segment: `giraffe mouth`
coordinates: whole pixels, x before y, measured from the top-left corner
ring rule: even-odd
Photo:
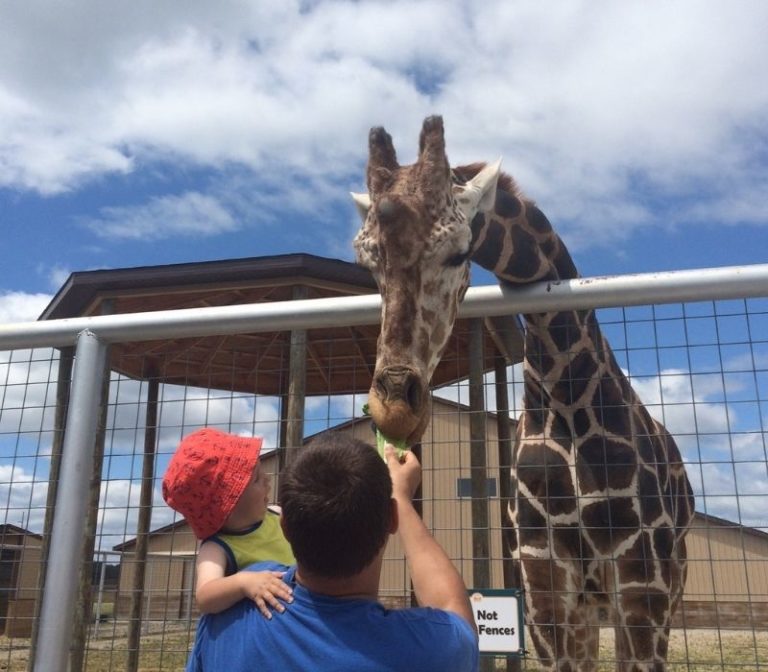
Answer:
[[[410,443],[418,442],[426,425],[425,419],[428,415],[428,394],[425,393],[428,388],[423,385],[417,373],[408,367],[392,366],[384,369],[375,376],[369,395],[369,409],[374,422],[381,432],[386,436],[393,439],[406,439]]]

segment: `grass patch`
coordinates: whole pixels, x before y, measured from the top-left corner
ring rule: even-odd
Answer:
[[[672,630],[667,666],[668,672],[737,672],[764,669],[768,660],[768,631],[737,630],[689,629],[690,630]],[[601,629],[599,659],[596,668],[597,672],[613,672],[616,668],[613,629]],[[538,672],[544,668],[532,657],[521,660],[521,669],[525,672]],[[496,670],[506,670],[506,664],[503,659],[496,659]],[[526,643],[531,647],[530,638],[526,636]]]
[[[669,672],[737,672],[764,669],[768,660],[768,632],[745,630],[690,629],[686,631],[676,630],[672,633],[668,666]],[[195,632],[178,625],[162,631],[162,623],[153,624],[150,632],[142,635],[138,669],[142,672],[183,672]],[[122,672],[126,669],[128,654],[124,623],[100,627],[99,637],[89,640],[84,669],[88,672]],[[10,639],[0,635],[0,672],[26,672],[29,655],[29,639]],[[604,628],[601,632],[600,660],[596,672],[611,672],[615,669],[612,631]],[[534,658],[522,659],[521,669],[526,672],[537,672],[542,669]],[[505,664],[503,659],[496,659],[496,670],[505,670]],[[530,646],[530,638],[525,640]]]

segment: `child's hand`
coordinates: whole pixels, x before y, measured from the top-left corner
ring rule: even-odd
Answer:
[[[284,572],[276,571],[241,571],[239,574],[243,596],[253,600],[265,618],[272,619],[272,614],[270,607],[280,613],[285,612],[285,607],[279,600],[289,603],[293,601],[291,588],[281,580]]]

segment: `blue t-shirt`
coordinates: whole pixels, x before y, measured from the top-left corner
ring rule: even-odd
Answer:
[[[334,598],[313,593],[295,582],[295,569],[271,563],[259,563],[250,569],[288,570],[283,579],[292,587],[294,600],[282,614],[274,611],[272,620],[266,620],[250,600],[242,600],[220,614],[203,614],[198,624],[196,639],[186,670],[190,672],[251,672],[273,670],[287,671],[340,672],[347,670],[357,672],[475,672],[478,668],[478,643],[473,629],[459,615],[431,608],[389,610],[373,600]]]

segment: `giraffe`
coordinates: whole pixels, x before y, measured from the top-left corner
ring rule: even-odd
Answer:
[[[512,475],[518,491],[508,508],[513,538],[507,540],[521,568],[529,632],[538,657],[549,670],[592,670],[596,667],[600,621],[609,618],[614,627],[617,670],[665,670],[671,618],[682,598],[686,574],[685,536],[693,515],[693,496],[679,450],[670,434],[642,405],[601,332],[593,309],[524,314],[523,410],[518,420]],[[358,262],[372,270],[382,297],[382,321],[368,409],[384,435],[417,443],[429,421],[429,382],[452,330],[458,308],[468,285],[470,260],[493,272],[500,282],[514,285],[579,277],[568,250],[538,206],[521,195],[512,178],[500,172],[500,162],[451,168],[446,154],[442,117],[432,116],[423,121],[416,164],[399,166],[391,138],[382,127],[370,130],[366,194],[352,194],[364,223],[353,241]]]

